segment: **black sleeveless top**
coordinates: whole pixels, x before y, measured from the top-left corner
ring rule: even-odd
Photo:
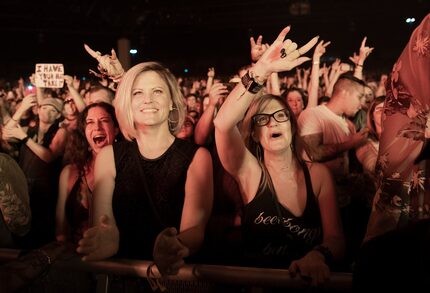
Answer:
[[[120,233],[120,244],[117,256],[123,258],[152,259],[153,247],[157,234],[167,227],[175,227],[179,231],[185,193],[185,185],[188,168],[198,148],[199,147],[187,141],[176,138],[174,142],[163,155],[156,159],[146,159],[140,153],[136,142],[123,141],[113,145],[116,173],[115,186],[112,201],[113,211],[116,223]]]
[[[312,188],[309,172],[306,165],[303,164],[307,193],[306,206],[303,213],[299,218],[295,216],[278,202],[276,196],[271,192],[269,188],[263,189],[261,180],[257,193],[257,196],[248,204],[244,207],[243,212],[242,226],[244,241],[244,260],[247,265],[260,267],[283,268],[287,268],[293,260],[299,259],[322,241],[322,227],[319,207]]]

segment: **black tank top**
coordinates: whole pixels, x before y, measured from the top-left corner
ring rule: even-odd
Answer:
[[[136,142],[123,141],[113,145],[116,171],[115,187],[112,200],[113,211],[116,223],[120,233],[120,246],[117,256],[123,258],[152,259],[153,247],[157,234],[167,227],[175,227],[179,230],[185,194],[185,185],[188,168],[198,147],[190,142],[176,138],[174,142],[163,155],[156,159],[146,159],[140,153]],[[146,182],[149,194],[147,193],[144,182]]]
[[[292,261],[300,258],[322,241],[322,227],[319,207],[313,192],[309,173],[305,164],[302,164],[305,178],[307,194],[306,206],[303,213],[299,218],[295,216],[278,202],[276,196],[271,192],[269,188],[263,189],[261,180],[257,193],[257,196],[248,204],[244,207],[243,212],[242,226],[244,239],[244,260],[246,264],[250,266],[280,268],[287,268]]]

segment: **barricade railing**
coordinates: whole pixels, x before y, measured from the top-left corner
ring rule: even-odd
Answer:
[[[228,285],[253,287],[258,288],[288,288],[305,289],[309,287],[309,284],[298,277],[292,278],[285,269],[277,269],[246,267],[203,264],[187,264],[180,269],[177,275],[161,277],[155,265],[151,267],[152,273],[150,277],[164,281],[172,280],[176,282],[185,282],[189,284],[190,282]],[[67,255],[58,257],[56,261],[51,265],[51,270],[73,271],[93,273],[97,275],[97,292],[109,292],[109,280],[108,276],[112,275],[121,276],[132,276],[144,278],[148,277],[148,267],[152,262],[148,261],[117,259],[112,259],[101,261],[82,261],[78,255],[69,253]],[[332,272],[330,279],[324,286],[324,292],[352,292],[352,274],[347,272]],[[4,263],[12,260],[16,260],[19,254],[19,250],[7,249],[0,249],[0,263]]]

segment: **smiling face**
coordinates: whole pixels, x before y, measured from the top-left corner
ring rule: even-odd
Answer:
[[[146,71],[139,74],[133,84],[132,91],[132,100],[131,102],[134,120],[136,127],[143,126],[157,126],[168,123],[169,113],[173,105],[168,86],[160,76],[155,71]]]
[[[254,126],[254,131],[253,136],[254,140],[259,142],[265,151],[282,151],[286,149],[289,149],[292,142],[292,137],[291,124],[290,120],[279,122],[274,119],[274,117],[270,117],[268,124],[264,126]],[[258,114],[272,114],[280,110],[285,109],[285,106],[280,103],[281,102],[275,100],[271,100]]]
[[[85,135],[88,142],[91,148],[94,153],[98,154],[101,149],[106,145],[110,145],[114,142],[116,134],[118,133],[118,129],[115,126],[111,116],[105,109],[99,106],[97,106],[88,110],[88,113],[85,121],[86,125],[85,130]]]

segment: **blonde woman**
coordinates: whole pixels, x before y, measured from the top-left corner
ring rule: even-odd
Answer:
[[[120,128],[127,141],[103,148],[96,158],[94,177],[94,204],[93,227],[89,229],[79,243],[78,252],[85,254],[84,260],[101,260],[115,255],[123,258],[154,259],[161,274],[175,274],[184,262],[184,258],[198,250],[203,241],[205,228],[211,210],[213,193],[211,156],[208,151],[184,140],[175,137],[181,128],[185,115],[185,107],[182,95],[173,76],[168,69],[156,62],[146,62],[134,66],[123,76],[115,97],[115,109]]]

